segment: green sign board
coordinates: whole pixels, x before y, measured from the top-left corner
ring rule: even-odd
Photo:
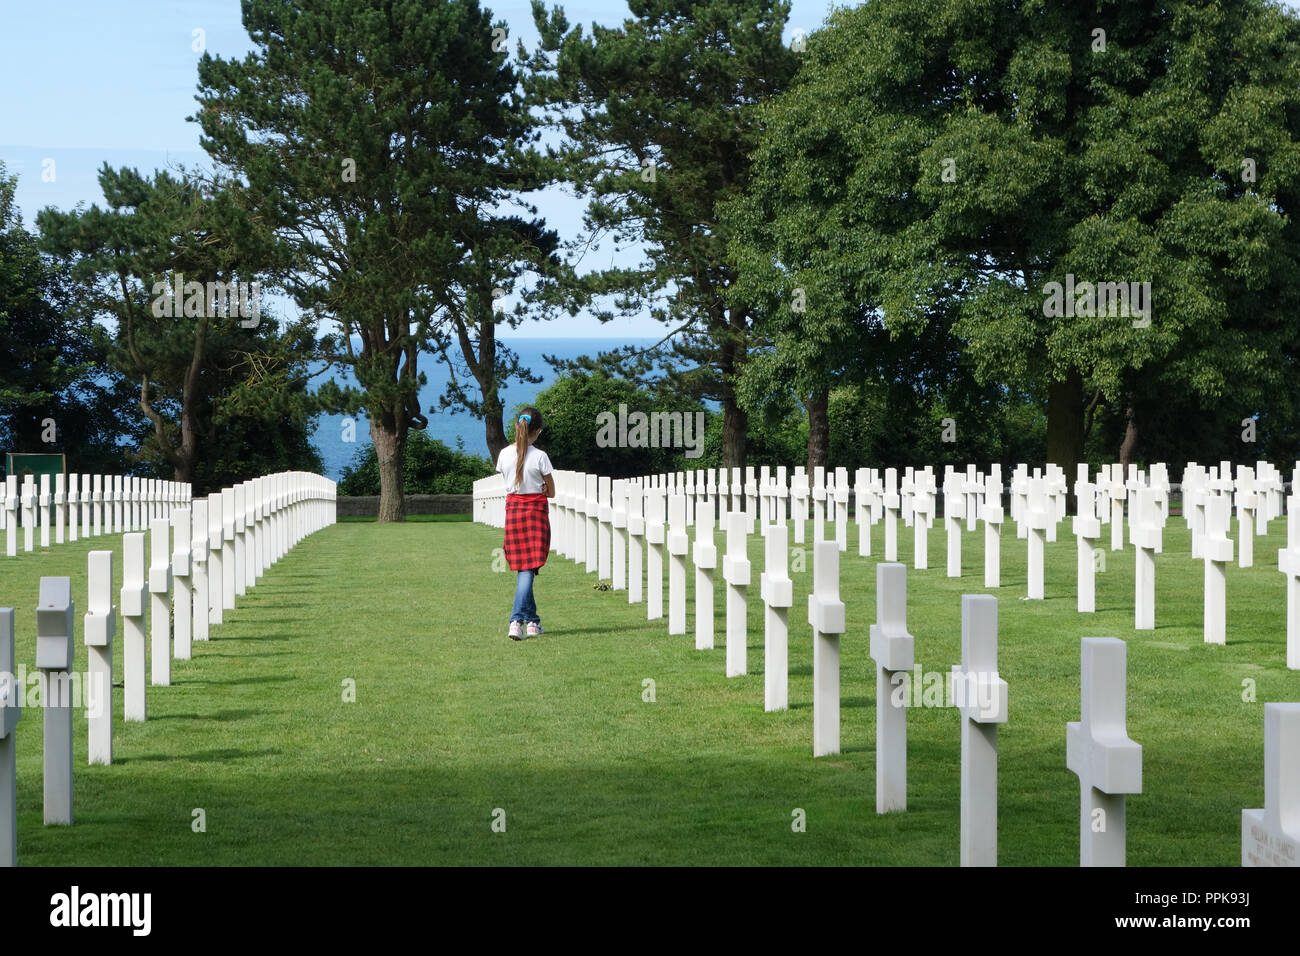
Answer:
[[[20,482],[23,476],[30,474],[37,477],[44,474],[55,475],[65,473],[65,455],[61,453],[15,453],[11,452],[6,454],[6,475],[19,477]]]

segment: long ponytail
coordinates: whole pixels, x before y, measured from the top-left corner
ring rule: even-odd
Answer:
[[[530,406],[522,409],[515,422],[515,433],[516,467],[515,484],[516,488],[522,487],[525,460],[531,437],[535,439],[542,428],[542,414],[535,408]]]

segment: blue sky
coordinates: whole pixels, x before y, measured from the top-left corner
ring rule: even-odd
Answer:
[[[39,209],[52,205],[62,209],[103,201],[96,176],[103,163],[149,171],[178,163],[189,166],[207,165],[196,124],[184,120],[195,111],[197,29],[206,49],[219,57],[241,57],[252,49],[242,25],[239,0],[52,0],[34,3],[6,3],[6,29],[0,35],[0,159],[18,179],[17,200],[25,222],[31,226]],[[647,316],[603,325],[588,315],[524,324],[514,335],[633,337],[662,335],[663,327]],[[583,202],[557,190],[537,201],[540,212],[565,240],[579,235]],[[518,38],[531,47],[536,41],[528,0],[483,0],[495,17],[509,23],[512,52]],[[561,3],[571,23],[616,25],[629,15],[626,3]],[[822,0],[795,0],[786,33],[787,42],[797,28],[810,32],[821,24],[832,5]],[[52,160],[52,182],[42,179]]]

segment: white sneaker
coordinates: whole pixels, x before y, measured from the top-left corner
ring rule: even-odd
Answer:
[[[523,639],[523,630],[521,622],[517,621],[510,621],[508,635],[513,640],[519,641]]]
[[[527,637],[533,637],[545,633],[541,623],[529,622],[527,625]]]

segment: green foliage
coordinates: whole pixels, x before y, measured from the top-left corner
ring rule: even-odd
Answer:
[[[107,336],[86,311],[65,263],[42,257],[36,236],[25,229],[14,205],[16,178],[7,176],[0,162],[0,450],[66,452],[70,471],[122,471],[125,456],[116,441],[125,429],[123,410],[129,401],[129,384],[111,374],[106,362]],[[53,441],[48,440],[53,423]]]
[[[493,465],[484,458],[464,452],[462,442],[454,449],[420,431],[414,431],[408,436],[403,461],[404,490],[406,494],[471,494],[473,482],[493,473]],[[374,446],[369,444],[357,451],[352,463],[344,468],[338,487],[338,494],[348,496],[379,495],[381,491],[379,468]]]
[[[1300,339],[1293,317],[1300,302],[1298,198],[1300,194],[1300,19],[1263,1],[1090,4],[870,0],[857,8],[834,10],[825,29],[810,35],[803,65],[790,90],[764,107],[750,190],[722,214],[732,229],[731,260],[741,277],[732,298],[764,313],[758,330],[774,344],[773,377],[803,395],[871,362],[881,336],[954,337],[975,380],[1033,394],[1051,382],[1079,381],[1082,402],[1059,410],[1081,436],[1088,404],[1144,408],[1182,394],[1207,404],[1238,401],[1292,415],[1294,363]],[[1152,322],[1136,328],[1130,316],[1045,316],[1046,283],[1064,282],[1067,272],[1086,282],[1152,282]],[[1245,175],[1245,158],[1258,169],[1254,181]],[[1105,49],[1096,48],[1096,29],[1105,30]]]
[[[531,402],[544,415],[544,430],[537,445],[546,450],[555,467],[618,477],[631,477],[699,466],[706,458],[688,459],[684,448],[619,447],[616,443],[603,448],[598,443],[603,415],[607,413],[617,418],[623,404],[629,413],[679,412],[686,416],[705,411],[703,403],[684,398],[672,390],[641,386],[604,369],[563,373]],[[706,416],[706,432],[711,420]]]

